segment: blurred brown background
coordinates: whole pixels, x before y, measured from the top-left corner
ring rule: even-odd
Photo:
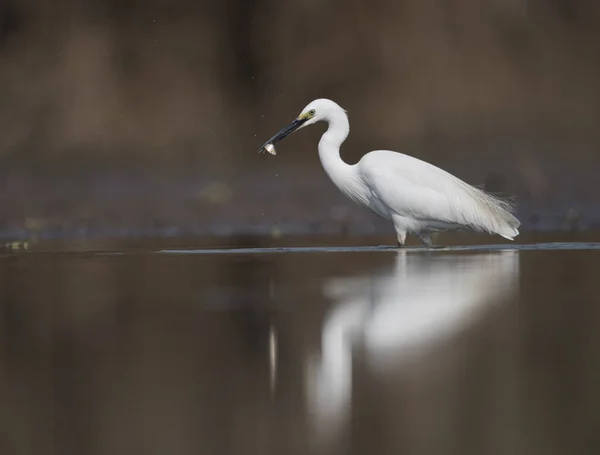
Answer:
[[[425,0],[317,1],[229,0],[218,2],[182,0],[4,0],[0,7],[0,231],[5,238],[37,233],[168,232],[228,232],[281,223],[315,231],[343,219],[354,225],[376,223],[375,217],[345,201],[322,172],[315,148],[321,128],[305,131],[280,145],[277,158],[256,155],[257,147],[316,97],[333,98],[349,111],[352,129],[342,155],[351,163],[371,149],[386,148],[406,152],[445,168],[473,184],[486,184],[488,189],[517,197],[524,228],[591,228],[600,225],[598,122],[600,111],[600,3],[589,0]]]

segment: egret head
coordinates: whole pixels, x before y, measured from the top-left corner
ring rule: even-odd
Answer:
[[[345,110],[336,103],[328,99],[317,99],[307,105],[296,119],[287,126],[281,130],[261,146],[258,153],[265,151],[265,146],[272,145],[288,136],[292,133],[304,127],[320,121],[329,121],[336,116],[345,115]]]

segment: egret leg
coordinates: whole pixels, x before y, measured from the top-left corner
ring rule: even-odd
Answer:
[[[398,247],[404,247],[407,234],[407,231],[405,219],[402,217],[395,214],[391,216],[391,220],[394,226],[395,231],[397,235]]]
[[[398,247],[404,247],[405,242],[406,238],[406,232],[397,232]]]
[[[417,236],[422,243],[428,248],[432,248],[433,244],[432,245],[431,234],[428,232],[422,232],[417,234]]]

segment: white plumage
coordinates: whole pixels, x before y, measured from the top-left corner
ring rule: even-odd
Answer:
[[[512,204],[468,184],[438,167],[413,157],[393,151],[379,150],[368,153],[355,165],[349,165],[341,159],[339,150],[349,133],[349,122],[346,112],[336,103],[327,99],[317,99],[306,106],[298,118],[264,144],[259,151],[270,149],[273,144],[295,131],[318,121],[326,121],[329,126],[319,142],[319,155],[325,171],[336,186],[353,201],[370,209],[383,218],[393,222],[399,245],[404,245],[407,234],[416,234],[426,246],[431,246],[431,232],[468,228],[476,231],[499,235],[510,240],[518,235],[520,223],[513,214]]]

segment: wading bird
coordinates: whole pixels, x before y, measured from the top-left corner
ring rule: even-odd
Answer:
[[[297,130],[320,121],[328,122],[328,128],[321,138],[318,147],[319,156],[324,169],[334,184],[351,200],[370,209],[381,217],[392,222],[397,236],[398,245],[403,247],[408,233],[416,235],[427,248],[432,246],[431,233],[438,231],[448,231],[465,229],[496,234],[512,241],[518,234],[519,220],[512,214],[513,208],[509,202],[468,184],[438,167],[413,157],[389,150],[378,150],[368,153],[355,165],[346,164],[340,157],[340,147],[349,134],[349,123],[346,111],[333,101],[326,99],[316,99],[306,106],[295,120],[272,137],[259,149],[261,153],[265,151],[275,155],[274,144]]]

